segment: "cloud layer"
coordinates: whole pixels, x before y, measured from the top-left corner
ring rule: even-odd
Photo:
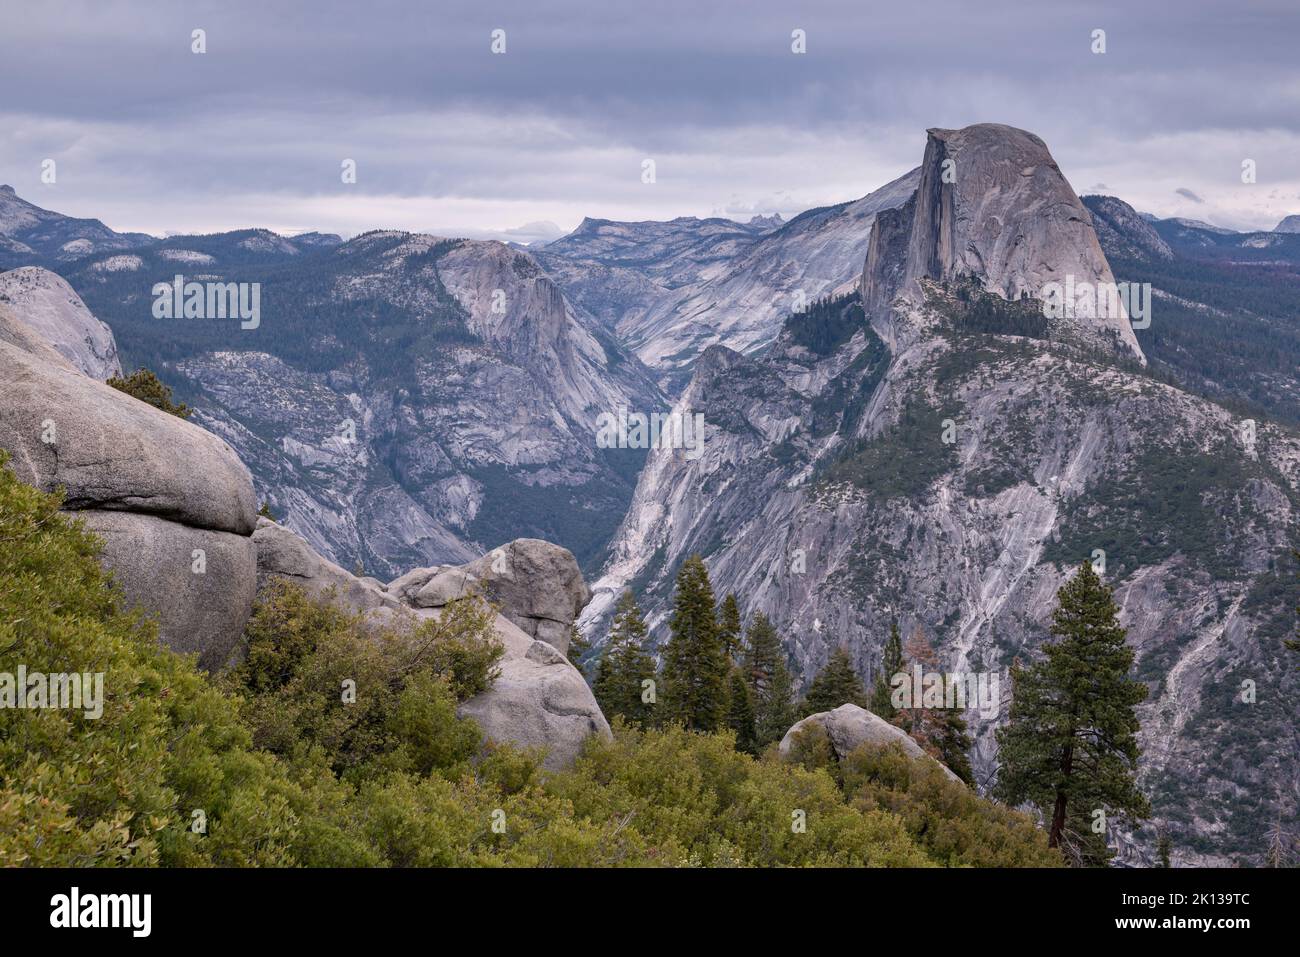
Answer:
[[[228,2],[219,3],[49,2],[7,17],[0,43],[0,178],[40,205],[145,232],[210,231],[256,225],[287,231],[318,229],[349,235],[379,226],[533,242],[572,228],[586,215],[619,219],[796,212],[861,196],[919,162],[926,128],[995,120],[1033,130],[1045,139],[1078,192],[1104,189],[1158,215],[1192,216],[1235,228],[1269,228],[1300,205],[1300,79],[1294,48],[1300,13],[1295,3],[1091,2],[1086,12],[1040,3],[827,4],[658,2],[651,4],[538,3]],[[40,163],[57,160],[57,184],[40,183]],[[806,31],[807,53],[790,52],[794,29]],[[205,30],[207,53],[190,52],[194,29]],[[346,158],[357,162],[357,183],[340,181]],[[490,51],[495,29],[505,30],[505,54]],[[1242,163],[1254,160],[1257,182],[1242,183]],[[645,159],[655,160],[656,182],[641,181]],[[1091,52],[1098,29],[1105,31],[1106,53]]]

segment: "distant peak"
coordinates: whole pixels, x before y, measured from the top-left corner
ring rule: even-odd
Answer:
[[[5,184],[0,186],[0,193],[6,193],[12,195],[16,195],[16,190],[10,185]]]

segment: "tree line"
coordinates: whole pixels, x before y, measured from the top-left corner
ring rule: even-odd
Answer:
[[[923,749],[973,787],[974,777],[969,757],[972,741],[961,709],[929,707],[895,698],[891,678],[918,665],[927,673],[939,670],[939,658],[919,627],[905,643],[894,621],[869,693],[847,649],[839,644],[798,699],[780,634],[766,615],[757,611],[745,622],[733,593],[718,604],[703,559],[692,554],[677,572],[668,638],[656,665],[645,619],[632,591],[622,593],[594,673],[593,691],[605,715],[641,729],[677,725],[694,732],[732,732],[737,750],[757,755],[781,739],[796,720],[850,703],[866,709],[908,733]],[[1149,802],[1136,783],[1138,722],[1134,708],[1148,695],[1146,685],[1130,677],[1135,653],[1126,643],[1111,590],[1086,561],[1060,588],[1050,633],[1038,661],[1011,666],[1012,698],[1008,723],[996,731],[1000,761],[991,795],[1007,804],[1035,809],[1048,830],[1049,843],[1077,865],[1102,865],[1112,857],[1105,836],[1116,821],[1140,822],[1150,815]],[[1158,858],[1168,860],[1168,834],[1161,831]]]

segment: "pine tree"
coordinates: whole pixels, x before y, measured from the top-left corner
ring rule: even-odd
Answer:
[[[663,665],[665,713],[669,720],[680,722],[688,730],[715,731],[724,723],[727,710],[727,662],[722,650],[716,618],[713,592],[703,560],[697,555],[692,555],[683,564],[677,575],[673,614],[670,624],[670,637],[664,650]]]
[[[757,744],[754,707],[751,692],[741,669],[733,664],[729,677],[729,707],[727,724],[735,735],[737,750],[752,754],[757,752]]]
[[[888,721],[892,721],[896,710],[892,702],[892,687],[891,682],[894,676],[904,670],[904,663],[901,639],[896,619],[891,622],[890,634],[885,646],[880,670],[874,683],[870,706],[871,711]]]
[[[744,674],[751,693],[755,715],[756,746],[760,749],[783,737],[795,720],[793,701],[793,686],[781,641],[766,615],[760,612],[754,615],[746,632]]]
[[[718,617],[719,625],[719,635],[724,653],[728,660],[733,662],[739,660],[742,640],[742,622],[737,600],[734,593],[729,593],[724,601]]]
[[[1158,866],[1167,869],[1171,867],[1172,839],[1166,826],[1161,826],[1158,831],[1157,840],[1157,850]]]
[[[654,662],[645,646],[647,628],[632,591],[625,591],[618,601],[610,633],[602,652],[593,686],[593,693],[607,719],[619,714],[630,724],[640,727],[650,726],[653,716],[652,705],[644,700],[642,681],[655,678]]]
[[[574,623],[570,628],[569,642],[566,656],[570,663],[583,675],[584,679],[587,679],[586,669],[582,659],[591,651],[592,645],[590,641],[585,638]]]
[[[845,704],[853,704],[865,708],[868,702],[865,691],[848,652],[841,646],[837,646],[832,652],[825,665],[813,680],[804,699],[801,711],[805,716],[835,709]]]
[[[1084,561],[1078,573],[1060,589],[1051,631],[1060,640],[1043,645],[1044,659],[1027,667],[1012,666],[1013,694],[1009,723],[997,732],[1001,764],[997,795],[1008,804],[1032,803],[1050,819],[1049,847],[1074,846],[1089,840],[1080,823],[1100,812],[1140,820],[1149,815],[1151,807],[1134,782],[1138,758],[1136,705],[1146,698],[1146,686],[1127,677],[1135,657],[1117,620],[1118,611],[1109,588],[1099,580],[1090,562]]]
[[[107,380],[106,384],[162,411],[183,419],[189,419],[193,412],[187,405],[174,403],[172,389],[162,383],[152,371],[141,368],[127,377],[113,377]]]
[[[912,707],[895,709],[892,723],[906,731],[928,753],[944,764],[968,785],[974,786],[974,776],[967,753],[972,745],[966,720],[960,709],[947,707],[946,695],[942,707],[927,707],[923,701],[912,701]],[[899,670],[913,669],[918,664],[924,673],[938,672],[939,658],[926,638],[922,629],[918,626],[909,638],[904,649],[905,663]]]

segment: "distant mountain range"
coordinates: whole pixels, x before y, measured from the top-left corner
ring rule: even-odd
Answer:
[[[716,588],[774,619],[802,683],[842,644],[870,681],[891,622],[927,633],[947,669],[1002,671],[1044,641],[1055,591],[1075,564],[1102,555],[1151,696],[1142,709],[1145,783],[1184,863],[1257,862],[1266,825],[1296,826],[1300,763],[1292,709],[1300,681],[1281,648],[1300,598],[1290,558],[1300,512],[1300,232],[1235,232],[1184,219],[1152,219],[1113,196],[1077,197],[1040,138],[990,123],[962,130],[929,130],[921,166],[862,198],[780,220],[585,221],[571,234],[536,248],[397,232],[283,237],[262,229],[160,240],[50,213],[0,190],[0,299],[78,333],[55,345],[67,359],[102,374],[121,367],[152,367],[251,468],[258,497],[327,558],[385,579],[416,565],[460,564],[516,537],[541,537],[568,547],[598,580],[581,624],[598,644],[618,593],[632,588],[663,638],[675,573],[689,554],[703,555]],[[229,319],[156,318],[154,287],[181,274],[190,282],[259,284],[261,318],[253,329]],[[1080,283],[1151,283],[1150,327],[1133,329],[1126,315],[1048,318],[1042,291],[1067,276]],[[606,448],[598,438],[601,416],[619,412],[704,415],[705,441],[697,456],[680,448]],[[974,768],[984,784],[996,773],[995,718],[975,718]],[[1123,861],[1151,861],[1151,828],[1119,834]],[[1246,708],[1235,693],[1247,678],[1257,685],[1257,703]]]

